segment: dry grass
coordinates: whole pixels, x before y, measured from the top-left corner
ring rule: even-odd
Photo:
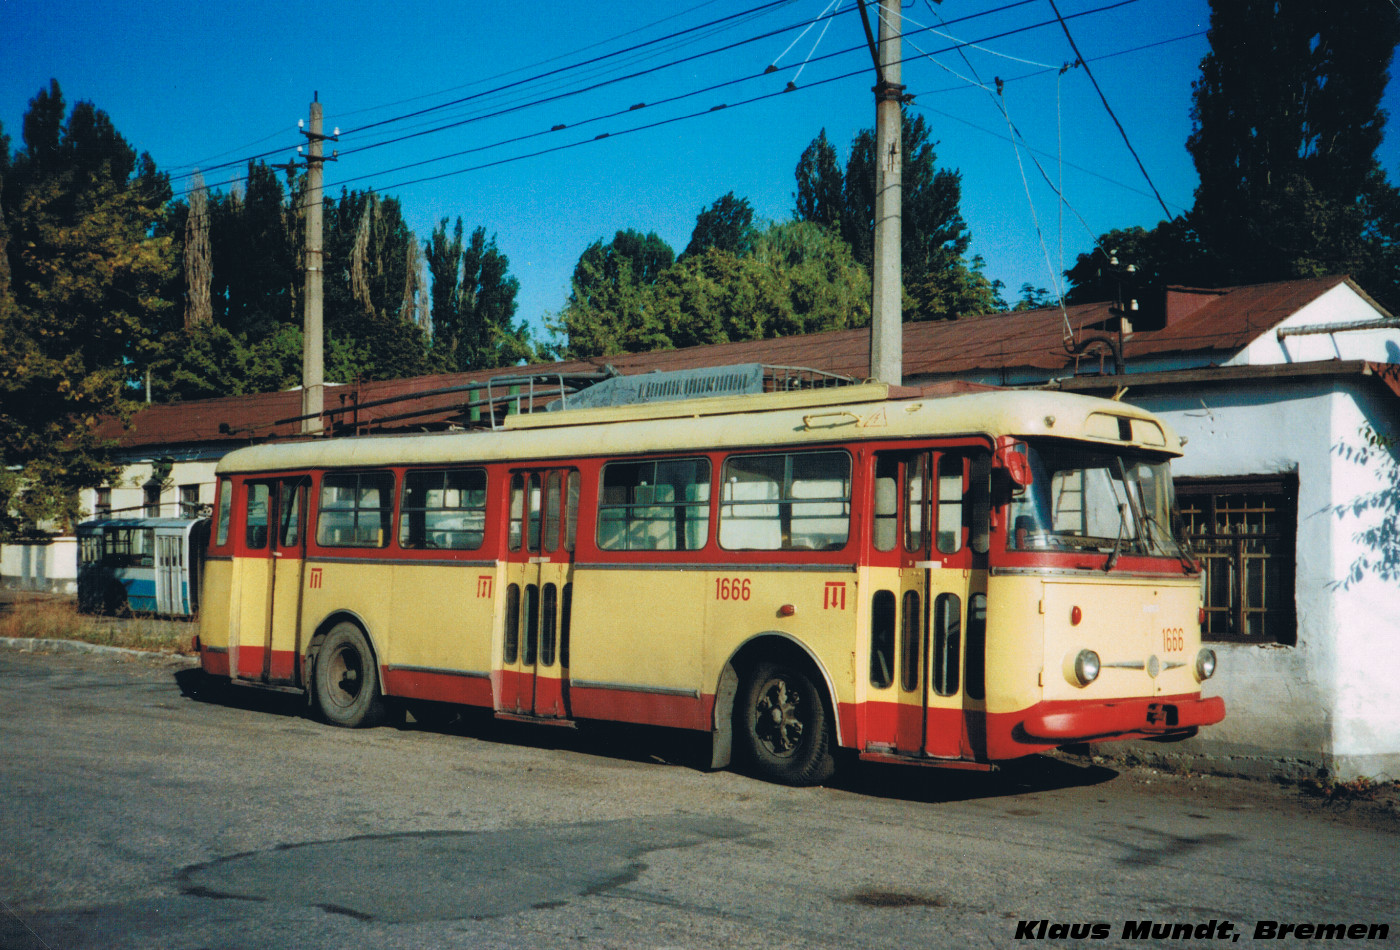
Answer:
[[[189,652],[191,640],[198,630],[198,624],[137,615],[126,617],[98,617],[79,613],[72,599],[27,599],[0,607],[0,638],[23,638],[73,640],[146,651],[185,654]]]

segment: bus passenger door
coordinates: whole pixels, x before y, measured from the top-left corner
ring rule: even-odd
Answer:
[[[297,684],[300,660],[300,616],[305,545],[304,533],[308,480],[304,477],[247,482],[243,592],[235,676],[265,683]]]
[[[985,648],[978,625],[985,612],[985,559],[988,510],[974,489],[990,466],[985,452],[961,448],[901,454],[901,551],[895,646],[899,707],[893,744],[898,753],[933,758],[970,758],[981,751],[982,682]]]
[[[570,718],[568,687],[568,643],[572,598],[573,566],[579,491],[579,474],[574,468],[513,470],[510,480],[504,623],[502,631],[502,664],[498,704],[499,713],[550,719]]]
[[[184,533],[172,534],[159,529],[156,533],[155,567],[156,573],[156,612],[168,615],[183,615],[188,613],[188,605],[184,596],[184,562],[183,549]]]

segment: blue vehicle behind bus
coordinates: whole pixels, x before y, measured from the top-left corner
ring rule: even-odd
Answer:
[[[205,548],[208,542],[209,524],[208,518],[120,518],[88,521],[78,525],[78,604],[81,611],[93,613],[119,613],[128,611],[180,617],[196,617]]]

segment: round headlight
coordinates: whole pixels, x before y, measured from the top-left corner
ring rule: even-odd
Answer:
[[[1075,679],[1079,685],[1086,686],[1096,680],[1100,671],[1100,659],[1097,653],[1088,649],[1079,651],[1074,660],[1074,673]]]
[[[1217,658],[1213,650],[1203,648],[1198,652],[1195,662],[1195,674],[1198,681],[1203,681],[1212,677],[1216,669]]]

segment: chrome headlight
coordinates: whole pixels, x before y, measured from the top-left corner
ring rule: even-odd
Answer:
[[[1216,655],[1212,649],[1203,648],[1197,652],[1194,668],[1197,681],[1204,681],[1212,677],[1216,669],[1217,661]]]
[[[1066,662],[1066,674],[1070,682],[1081,687],[1088,685],[1097,679],[1101,666],[1100,659],[1097,653],[1091,650],[1086,649],[1080,651]]]

